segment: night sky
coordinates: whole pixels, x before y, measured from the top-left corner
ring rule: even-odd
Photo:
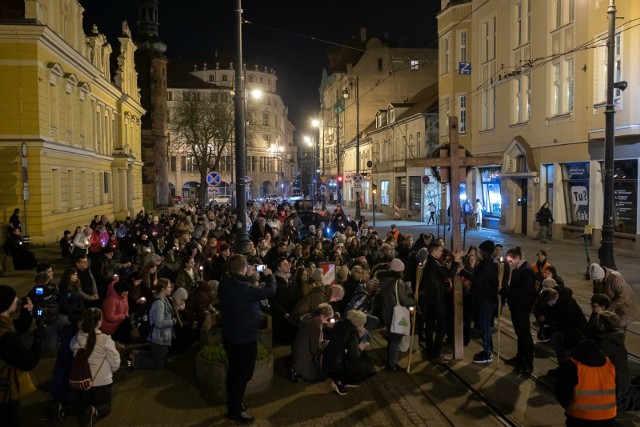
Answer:
[[[318,39],[340,44],[358,35],[361,27],[366,27],[370,36],[388,33],[391,41],[402,41],[406,47],[437,47],[437,24],[435,16],[441,6],[438,0],[327,0],[323,2],[312,2],[304,0],[243,0],[244,19],[254,23],[243,26],[243,57],[245,63],[267,66],[276,70],[278,77],[278,91],[289,108],[289,119],[296,128],[296,143],[300,134],[309,131],[308,119],[319,110],[318,90],[323,68],[327,67],[326,51],[331,45]],[[195,59],[200,65],[206,60],[211,68],[216,51],[224,64],[233,61],[234,37],[234,0],[161,0],[159,8],[160,35],[166,46],[168,59],[177,58]],[[136,0],[79,0],[85,8],[85,31],[89,32],[93,23],[114,42],[120,31],[121,22],[127,19],[135,37],[136,23]]]

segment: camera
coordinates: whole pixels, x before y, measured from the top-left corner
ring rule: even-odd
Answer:
[[[266,265],[256,265],[256,271],[259,272],[264,272],[266,268]]]
[[[44,295],[44,287],[42,286],[36,286],[35,289],[35,295],[41,296],[39,295]]]

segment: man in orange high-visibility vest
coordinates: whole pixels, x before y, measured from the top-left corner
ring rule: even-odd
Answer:
[[[594,341],[589,339],[584,339],[578,343],[571,356],[563,361],[559,367],[556,388],[556,397],[560,404],[565,408],[566,426],[596,426],[600,427],[613,426],[617,412],[616,399],[615,369],[612,363],[599,349]]]

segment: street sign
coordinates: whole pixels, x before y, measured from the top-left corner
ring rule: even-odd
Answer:
[[[220,185],[221,181],[221,177],[219,173],[215,172],[211,172],[207,175],[206,180],[208,185],[214,187]]]
[[[361,183],[363,178],[361,174],[359,173],[357,173],[352,176],[353,181],[357,184],[359,184]],[[355,188],[359,188],[361,187],[357,187]]]
[[[430,182],[430,177],[428,175],[424,175],[422,178],[422,182],[424,185],[428,185]]]
[[[459,74],[462,75],[471,75],[471,64],[468,62],[460,62],[459,65]]]
[[[322,193],[325,193],[327,188],[326,185],[325,186],[324,184],[320,186],[320,189]]]
[[[323,183],[326,182],[327,178],[326,176],[320,176],[321,183],[322,181]]]

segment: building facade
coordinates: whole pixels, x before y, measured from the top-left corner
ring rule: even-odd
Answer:
[[[245,83],[247,94],[247,179],[248,197],[254,199],[261,198],[272,195],[289,196],[293,194],[293,183],[298,172],[297,161],[297,148],[293,141],[294,127],[288,119],[288,109],[277,91],[277,75],[273,69],[257,66],[245,66]],[[207,63],[196,64],[179,60],[172,60],[169,64],[169,83],[167,97],[170,113],[181,100],[193,93],[208,99],[218,93],[228,96],[230,101],[234,83],[235,74],[232,62],[225,68],[218,60]],[[190,155],[183,150],[176,148],[176,144],[170,144],[169,163],[169,185],[171,193],[175,196],[180,196],[185,200],[195,200],[200,181],[200,176]],[[235,157],[233,145],[228,145],[221,160],[218,172],[222,176],[221,185],[209,188],[209,200],[219,196],[232,196],[235,173]],[[169,139],[171,140],[171,128],[169,124]]]
[[[407,103],[426,87],[437,83],[437,50],[428,49],[396,47],[387,41],[367,37],[366,30],[362,28],[359,40],[350,42],[354,45],[329,51],[329,65],[323,72],[320,88],[320,103],[318,145],[320,177],[326,189],[327,199],[337,199],[349,205],[355,205],[357,188],[351,177],[358,171],[365,175],[360,185],[360,195],[368,210],[373,200],[372,167],[382,164],[381,153],[376,151],[379,146],[370,144],[368,139],[362,135],[365,130],[379,128],[381,111],[390,109],[391,114],[395,114],[395,106],[399,107],[399,113],[411,107]],[[400,136],[400,129],[397,135],[399,145],[416,144],[410,155],[417,156],[419,145],[424,156],[426,152],[426,128]],[[359,156],[360,163],[356,168],[356,130],[359,126],[360,131]],[[407,200],[403,191],[397,187],[398,200],[403,203]],[[409,136],[420,135],[421,140],[410,142]],[[406,174],[406,170],[397,169],[396,174]],[[396,195],[395,185],[391,192]],[[401,208],[406,212],[407,206]]]
[[[460,134],[460,141],[474,156],[501,155],[504,161],[494,165],[475,169],[468,174],[464,189],[468,198],[480,198],[488,224],[504,231],[535,236],[538,231],[534,216],[544,202],[549,202],[554,216],[553,232],[556,237],[574,238],[582,234],[586,226],[594,228],[593,243],[599,245],[603,216],[603,173],[607,58],[607,13],[609,2],[602,0],[554,0],[542,2],[527,0],[456,1],[442,0],[442,10],[438,17],[440,44],[440,97],[443,114],[464,117],[467,124],[466,134]],[[625,92],[617,88],[614,93],[616,146],[614,179],[616,246],[638,249],[638,162],[640,150],[640,101],[637,96],[638,86],[631,83]],[[640,3],[632,0],[616,0],[617,16],[625,18],[616,21],[615,52],[615,81],[632,80],[640,64],[633,51],[640,42],[640,30],[632,23],[640,17]],[[464,104],[458,102],[463,94]]]
[[[24,230],[35,244],[54,243],[61,238],[64,230],[88,223],[94,214],[106,214],[111,220],[133,214],[142,208],[141,152],[140,135],[141,118],[145,112],[140,103],[134,59],[135,46],[126,22],[122,26],[116,72],[112,77],[110,67],[111,46],[94,25],[90,35],[84,35],[82,23],[83,8],[78,1],[24,0],[15,9],[3,7],[0,28],[0,142],[0,206],[5,224],[15,208],[20,208]]]

